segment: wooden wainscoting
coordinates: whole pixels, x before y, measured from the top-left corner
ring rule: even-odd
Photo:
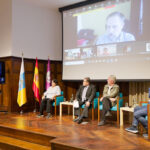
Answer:
[[[10,112],[18,112],[21,110],[18,105],[17,102],[18,87],[20,70],[21,62],[21,58],[19,57],[6,57],[4,58],[0,58],[0,61],[4,61],[5,62],[6,76],[6,80],[5,84],[0,85],[0,110],[4,109]],[[70,100],[72,94],[74,95],[74,99],[77,90],[82,83],[82,81],[62,81],[62,62],[60,61],[51,61],[51,78],[54,79],[54,78],[58,79],[59,84],[61,88],[64,92],[64,97],[68,100]],[[21,108],[25,111],[33,111],[33,110],[35,106],[35,102],[33,93],[32,88],[33,79],[35,66],[35,59],[28,59],[24,58],[25,72],[26,87],[27,97],[27,103]],[[38,60],[40,79],[40,94],[42,94],[45,90],[45,84],[47,65],[47,60]],[[129,96],[128,98],[129,92],[129,82],[118,82],[119,86],[120,86],[120,90],[123,94],[124,98],[124,103],[129,101]],[[96,91],[100,91],[100,95],[102,95],[103,88],[106,83],[106,81],[104,82],[92,82],[96,87]],[[38,104],[37,102],[37,106],[38,108]]]
[[[17,102],[18,86],[19,82],[19,78],[21,63],[21,58],[17,57],[7,57],[3,58],[0,58],[0,61],[4,61],[5,62],[5,66],[6,74],[5,73],[6,80],[5,84],[1,84],[0,87],[0,111],[2,110],[6,110],[10,112],[18,112],[21,110],[18,105]],[[33,111],[33,110],[35,106],[35,102],[33,93],[32,88],[33,79],[35,66],[35,59],[28,59],[24,58],[25,72],[26,89],[27,95],[27,103],[22,107],[23,111]],[[43,93],[45,90],[45,84],[47,65],[47,60],[38,60],[40,81],[40,94],[44,94]],[[62,69],[61,65],[62,65],[61,61],[51,61],[51,77],[53,78],[57,78],[60,84],[62,91],[63,89],[63,85],[61,80],[62,76]],[[37,102],[37,106],[38,108],[38,104]]]

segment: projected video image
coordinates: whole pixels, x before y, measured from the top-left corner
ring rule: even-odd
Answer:
[[[85,75],[97,80],[98,79],[104,79],[110,74],[116,74],[119,79],[150,79],[150,73],[149,69],[150,65],[150,21],[149,17],[150,11],[149,7],[150,5],[150,0],[105,0],[103,1],[64,11],[63,14],[63,73],[63,79],[82,79]]]
[[[131,1],[126,1],[126,2],[118,4],[113,4],[108,7],[104,7],[96,9],[92,11],[88,11],[84,13],[81,13],[74,15],[77,16],[77,32],[78,38],[77,42],[78,46],[82,46],[95,45],[105,44],[123,42],[131,41],[135,41],[135,37],[132,32],[133,31],[129,32],[130,28],[128,25],[130,21],[131,7]]]

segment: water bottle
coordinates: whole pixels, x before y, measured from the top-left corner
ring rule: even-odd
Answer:
[[[71,96],[70,102],[73,102],[73,93]]]
[[[148,91],[149,95],[149,99],[150,97],[150,87]]]
[[[136,99],[137,98],[133,97],[133,102],[132,106],[135,107],[136,105]]]

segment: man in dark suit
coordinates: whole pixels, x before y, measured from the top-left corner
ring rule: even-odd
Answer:
[[[95,86],[90,84],[90,79],[91,78],[87,77],[85,79],[84,77],[83,84],[84,85],[80,86],[80,87],[76,94],[76,101],[78,101],[79,105],[79,107],[78,108],[74,108],[75,112],[75,116],[79,116],[75,119],[74,118],[74,122],[77,122],[78,124],[82,123],[83,119],[83,118],[87,118],[88,116],[88,110],[95,96],[96,91]],[[85,107],[81,115],[80,114],[80,108],[84,103],[85,105]]]

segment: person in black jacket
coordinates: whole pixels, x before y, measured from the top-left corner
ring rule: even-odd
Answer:
[[[88,110],[95,96],[96,91],[95,86],[90,84],[90,79],[91,78],[88,77],[84,78],[83,83],[83,85],[81,86],[80,87],[76,94],[76,99],[74,100],[78,101],[79,105],[79,107],[78,108],[74,108],[75,116],[77,116],[77,118],[73,120],[75,121],[73,122],[77,122],[78,124],[82,123],[83,119],[83,118],[87,118],[88,116]],[[80,114],[80,108],[84,103],[85,105],[84,109],[81,115]]]

